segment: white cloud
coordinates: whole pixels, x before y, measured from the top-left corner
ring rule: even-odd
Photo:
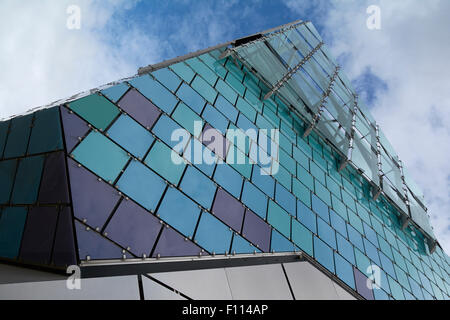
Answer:
[[[332,42],[331,49],[335,56],[346,55],[344,70],[354,80],[369,67],[374,74],[387,83],[388,90],[378,92],[372,113],[414,179],[424,192],[432,223],[437,237],[446,252],[450,252],[450,162],[448,158],[450,154],[450,80],[448,76],[450,72],[450,43],[448,39],[450,2],[445,0],[419,1],[410,0],[396,1],[389,0],[371,1],[332,1],[320,22],[325,28],[325,37]],[[367,13],[366,8],[372,4],[380,5],[381,11],[381,30],[369,30],[366,26]],[[288,1],[289,7],[301,14],[307,8],[299,1]],[[322,7],[328,3],[321,2]]]
[[[30,108],[46,104],[124,77],[134,75],[140,66],[159,61],[161,57],[161,50],[156,38],[133,27],[119,25],[114,20],[114,16],[132,7],[136,1],[115,0],[101,1],[77,0],[50,0],[40,1],[20,0],[3,0],[0,6],[0,70],[0,118],[24,112]],[[66,26],[66,21],[69,16],[66,12],[67,7],[73,4],[81,7],[81,30],[69,30]],[[107,25],[110,33],[104,32]]]

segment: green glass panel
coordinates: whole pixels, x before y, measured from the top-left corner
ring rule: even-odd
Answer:
[[[42,110],[35,113],[35,121],[34,119],[28,150],[28,154],[32,154],[48,152],[63,149],[63,145],[61,131],[59,111],[60,110],[56,107],[48,109]]]
[[[23,207],[9,207],[3,209],[0,216],[0,257],[14,259],[18,256],[24,227],[27,215],[27,209]]]
[[[175,110],[172,116],[172,118],[180,124],[188,131],[193,135],[197,136],[197,137],[201,134],[203,126],[203,120],[191,109],[183,103],[180,103]],[[195,132],[194,127],[196,121],[201,123],[200,124],[198,132]]]
[[[181,78],[188,83],[190,83],[194,77],[195,75],[191,68],[190,68],[183,62],[179,62],[181,63],[174,64],[169,67]]]
[[[221,94],[231,103],[233,104],[235,103],[238,96],[238,94],[225,82],[221,79],[220,78],[216,85],[216,88],[219,92]]]
[[[239,109],[250,121],[255,122],[256,116],[256,112],[253,108],[248,102],[243,99],[239,97],[236,105],[237,109]]]
[[[193,58],[185,61],[195,71],[203,77],[210,85],[214,85],[217,79],[217,75],[205,64],[196,57]]]
[[[31,128],[33,116],[32,114],[23,116],[12,119],[6,144],[3,157],[6,158],[13,158],[15,157],[24,156],[26,152],[28,144],[29,136]]]
[[[311,199],[310,190],[299,181],[295,178],[293,178],[293,190],[292,190],[295,196],[303,202],[303,203],[309,207],[311,207]]]
[[[17,171],[11,201],[14,204],[32,204],[36,202],[38,194],[42,173],[43,166],[45,157],[41,155],[42,156],[36,156],[24,158],[20,160]]]
[[[9,202],[10,195],[14,180],[16,170],[17,160],[5,160],[0,162],[0,204],[5,204]]]
[[[0,122],[0,159],[2,159],[3,155],[4,148],[6,144],[7,137],[10,123],[10,121],[2,121],[4,122]]]
[[[103,97],[97,94],[93,94],[70,103],[69,104],[69,108],[71,109],[95,127],[101,130],[105,130],[109,125],[116,117],[119,113],[119,109],[113,104],[109,101]]]
[[[126,152],[110,140],[98,132],[91,132],[78,146],[72,153],[73,158],[95,173],[106,181],[114,182],[129,159],[129,157]]]
[[[267,218],[268,222],[277,230],[282,234],[288,238],[290,238],[291,224],[291,216],[283,209],[279,205],[272,201],[269,201],[268,213]]]
[[[186,165],[181,157],[177,153],[161,142],[156,142],[145,159],[145,163],[171,183],[177,185],[180,180]]]
[[[213,88],[213,87],[200,77],[197,76],[192,83],[191,86],[205,98],[209,103],[214,104],[217,94],[217,93]]]
[[[299,222],[293,218],[292,223],[292,241],[302,250],[311,256],[313,256],[313,236],[311,232]]]

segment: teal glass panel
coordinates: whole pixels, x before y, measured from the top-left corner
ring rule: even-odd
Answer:
[[[296,163],[294,159],[289,156],[283,149],[280,149],[279,152],[279,158],[280,164],[284,166],[291,174],[296,175]]]
[[[114,102],[117,102],[129,88],[129,86],[124,82],[123,82],[119,84],[103,90],[100,92],[109,99]]]
[[[302,166],[298,165],[297,168],[297,177],[300,182],[301,182],[311,190],[314,190],[314,183],[313,178]]]
[[[271,251],[276,252],[292,252],[296,250],[296,249],[295,245],[286,238],[280,233],[274,229],[272,229],[271,242]]]
[[[28,150],[28,154],[34,154],[48,152],[63,149],[60,121],[59,108],[55,107],[54,108],[46,109],[36,112],[31,133]]]
[[[351,226],[352,226],[362,234],[364,233],[362,221],[352,210],[347,210],[349,219],[348,221]]]
[[[369,276],[367,273],[368,268],[372,265],[372,263],[368,257],[362,252],[359,249],[355,248],[355,253],[356,265],[359,270],[367,276]]]
[[[188,144],[190,135],[189,132],[184,129],[180,126],[174,121],[170,118],[163,114],[153,128],[152,131],[155,135],[172,148],[176,150],[181,152],[186,146]],[[177,131],[178,128],[182,130],[179,132],[184,132],[184,135],[181,136],[179,140],[172,141],[172,134]],[[179,149],[176,148],[178,145]]]
[[[336,275],[349,286],[354,289],[355,289],[355,281],[354,277],[353,268],[351,264],[340,255],[336,253],[334,256],[335,258],[336,271]]]
[[[177,91],[176,90],[179,86],[181,82],[181,81],[176,74],[174,74],[171,70],[167,68],[163,68],[156,71],[152,72],[153,76],[166,87],[173,92]]]
[[[137,161],[131,161],[131,162],[117,183],[117,187],[121,191],[147,209],[151,211],[155,209],[166,187],[166,185],[164,181],[144,165]]]
[[[0,204],[5,204],[9,202],[15,175],[16,172],[17,160],[5,160],[0,162]]]
[[[337,243],[338,251],[344,258],[350,262],[350,263],[355,264],[355,257],[354,252],[353,245],[349,242],[343,237],[339,234],[337,234]]]
[[[325,172],[314,163],[316,162],[311,161],[310,164],[310,171],[313,176],[323,185],[325,185]]]
[[[298,201],[297,206],[297,219],[308,228],[311,232],[316,233],[317,233],[317,225],[316,218],[317,220],[317,215],[310,210],[309,207],[305,206],[301,201]]]
[[[311,256],[313,256],[313,234],[304,226],[299,222],[293,218],[292,223],[292,241],[302,250],[306,253]]]
[[[329,206],[331,206],[331,195],[328,189],[319,182],[316,179],[315,182],[315,192],[319,198],[323,201]]]
[[[203,112],[203,118],[210,124],[215,128],[219,130],[223,136],[225,134],[228,127],[228,122],[227,118],[223,115],[215,108],[209,104],[207,104]]]
[[[181,63],[174,64],[170,66],[170,70],[171,69],[181,78],[188,83],[190,83],[194,77],[196,73],[183,62],[179,62]]]
[[[202,78],[197,76],[194,80],[191,85],[196,91],[200,93],[201,96],[206,99],[209,103],[214,104],[217,94],[217,92]]]
[[[243,190],[242,195],[242,202],[249,208],[263,219],[266,219],[267,205],[268,197],[250,182],[249,181],[245,181]]]
[[[311,193],[309,189],[299,181],[295,178],[293,178],[293,189],[292,191],[295,196],[299,199],[306,205],[311,208]]]
[[[200,94],[199,94],[193,89],[189,86],[183,83],[177,92],[178,97],[185,103],[193,110],[198,114],[201,114],[206,102],[205,101]]]
[[[142,159],[150,147],[154,140],[153,135],[147,130],[127,115],[121,115],[114,123],[108,131],[108,136],[136,157]]]
[[[93,94],[82,98],[73,102],[69,103],[69,108],[75,112],[84,119],[95,127],[100,130],[105,130],[116,117],[119,113],[119,109],[112,103],[105,98],[97,94]]]
[[[212,177],[216,164],[217,156],[205,146],[197,139],[191,138],[188,144],[184,153],[184,157],[188,159],[193,162],[194,166],[197,168],[209,177]],[[195,161],[194,150],[201,150],[203,156],[207,152],[211,157],[216,159],[213,163],[210,164],[205,161]]]
[[[224,97],[232,104],[234,104],[236,102],[238,95],[228,84],[221,79],[219,79],[216,85],[216,88],[219,92]]]
[[[318,234],[320,238],[330,246],[335,249],[337,249],[336,244],[336,234],[335,230],[324,221],[320,218],[317,219],[318,230]]]
[[[267,218],[268,223],[272,225],[276,229],[287,238],[290,238],[291,224],[291,216],[287,212],[274,202],[271,199],[269,202]]]
[[[248,102],[243,99],[239,97],[237,102],[236,105],[237,109],[241,111],[250,121],[255,122],[256,118],[256,111]]]
[[[357,247],[362,251],[364,251],[364,247],[361,234],[355,229],[352,226],[348,225],[347,228],[348,234],[348,238],[351,243]]]
[[[33,114],[29,115],[18,117],[11,120],[10,128],[7,141],[6,143],[3,158],[11,158],[23,156],[25,155],[27,149],[29,137],[33,116]]]
[[[218,77],[217,76],[210,68],[196,57],[195,57],[188,60],[186,60],[186,63],[195,71],[203,77],[210,85],[214,85]]]
[[[389,276],[388,275],[389,283],[392,295],[396,300],[403,300],[405,299],[404,294],[402,288],[398,282],[397,282]]]
[[[275,197],[274,196],[275,190],[275,181],[271,176],[262,174],[261,172],[261,168],[255,165],[253,171],[252,178],[252,182],[267,195],[271,198]]]
[[[132,86],[139,90],[142,94],[152,101],[155,105],[165,112],[169,114],[171,113],[178,101],[174,95],[162,85],[148,75],[144,75],[134,79],[129,82]]]
[[[238,113],[237,109],[228,101],[221,95],[218,95],[218,97],[215,103],[216,108],[223,114],[232,122],[235,123],[237,119]]]
[[[233,237],[232,247],[231,251],[232,253],[241,254],[247,254],[256,252],[260,252],[260,250],[255,247],[249,242],[240,236],[236,234]]]
[[[203,212],[196,232],[195,239],[199,245],[203,247],[211,253],[222,254],[229,252],[232,234],[232,232],[228,226],[227,226],[210,214],[206,212]]]
[[[200,208],[191,200],[176,189],[171,187],[167,191],[158,209],[157,214],[160,218],[179,231],[187,237],[192,237],[200,214]]]
[[[129,158],[126,152],[100,133],[96,132],[91,132],[76,148],[72,153],[73,158],[95,173],[106,181],[114,182],[127,162]]]
[[[291,191],[292,185],[292,177],[290,173],[288,171],[278,164],[274,164],[271,166],[278,166],[278,171],[275,173],[273,173],[273,177],[288,190]],[[274,171],[273,167],[272,169],[272,173]]]
[[[215,184],[195,167],[189,166],[186,171],[183,177],[180,187],[181,190],[205,208],[209,210],[215,195],[216,189]]]
[[[172,116],[172,118],[184,127],[188,131],[193,135],[197,137],[201,134],[203,126],[203,120],[191,109],[183,103],[180,103],[175,110]],[[197,132],[195,132],[195,125],[197,125]]]
[[[363,223],[363,224],[365,235],[369,241],[373,244],[378,247],[377,235],[375,231],[365,223]]]
[[[345,237],[347,237],[347,229],[345,220],[340,216],[332,210],[330,210],[330,216],[331,226],[338,232]]]
[[[145,160],[146,164],[172,184],[177,185],[180,180],[186,165],[184,161],[177,153],[161,142],[157,141],[153,146],[150,151]]]
[[[244,96],[245,90],[246,89],[244,85],[242,84],[240,79],[239,79],[234,75],[230,73],[228,73],[226,78],[225,81],[237,92],[242,96]]]
[[[409,277],[408,276],[409,281],[412,291],[412,292],[415,296],[417,298],[420,300],[424,300],[424,298],[420,285],[414,280]]]
[[[275,199],[278,204],[289,213],[293,216],[295,217],[296,215],[296,199],[293,194],[288,191],[284,187],[277,183],[276,186]]]
[[[4,122],[0,122],[0,158],[1,160],[3,156],[3,152],[6,144],[10,121],[2,121]]]
[[[328,245],[318,238],[314,236],[314,258],[323,266],[331,272],[333,273],[335,272],[334,257],[333,251]]]
[[[21,243],[22,235],[27,215],[27,209],[23,207],[7,207],[2,210],[0,217],[0,257],[14,259],[18,256]]]
[[[12,195],[11,200],[12,204],[32,204],[36,202],[38,194],[42,173],[45,156],[36,156],[24,158],[20,160],[17,171]]]
[[[236,198],[239,198],[241,191],[243,183],[243,178],[239,173],[229,166],[225,164],[218,164],[214,176],[214,180],[227,191],[231,194]]]
[[[400,268],[396,265],[393,267],[395,268],[396,278],[401,285],[409,291],[411,290],[408,279],[407,274]]]

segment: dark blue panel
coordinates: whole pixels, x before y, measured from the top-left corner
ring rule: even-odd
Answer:
[[[83,120],[79,117],[73,113],[71,113],[68,109],[64,107],[60,107],[61,117],[62,117],[63,127],[65,139],[66,149],[69,154],[78,143],[80,138],[84,137],[87,133],[89,129],[88,124]]]
[[[239,232],[241,231],[244,214],[245,209],[242,204],[223,189],[218,189],[212,210],[213,214],[219,218],[236,231]]]
[[[161,112],[158,108],[151,103],[147,98],[140,94],[137,90],[133,88],[121,99],[118,105],[128,114],[141,124],[149,130],[157,120]]]
[[[32,114],[23,116],[12,119],[11,122],[10,130],[4,152],[4,158],[11,158],[23,156],[25,155],[27,149],[30,132],[32,123],[33,115]]]
[[[9,202],[15,175],[16,172],[17,160],[5,160],[0,162],[0,204],[5,204]]]
[[[65,266],[77,264],[76,252],[74,235],[73,230],[73,221],[71,212],[70,207],[66,207],[61,210],[59,214],[56,233],[55,238],[55,242],[53,250],[52,261],[56,266]]]
[[[58,213],[58,207],[34,207],[29,211],[26,225],[24,230],[19,258],[23,261],[40,264],[49,264],[50,260],[57,221]]]
[[[10,123],[10,121],[2,121],[4,122],[0,122],[0,159],[4,158],[3,157],[3,153],[7,139],[8,132]]]
[[[245,238],[249,240],[264,252],[269,252],[270,247],[271,229],[270,225],[254,213],[247,209],[245,216],[243,229],[242,234]]]
[[[35,117],[32,128],[28,150],[28,155],[47,152],[63,149],[63,144],[61,130],[59,108],[53,106],[53,108],[41,110],[35,113]]]
[[[19,161],[14,187],[11,200],[12,204],[32,204],[36,202],[38,194],[42,173],[45,156],[41,155],[40,156],[36,156],[24,158]]]
[[[44,166],[44,170],[40,186],[39,197],[39,203],[46,204],[53,204],[68,203],[70,202],[69,197],[67,180],[67,176],[64,152],[56,152],[48,155]]]
[[[184,237],[170,227],[166,226],[163,230],[161,234],[157,244],[154,250],[152,257],[157,257],[158,255],[161,257],[173,257],[188,256],[209,255],[205,252],[202,252],[202,249],[187,238]]]
[[[356,268],[354,268],[354,272],[356,285],[357,292],[362,295],[365,299],[370,300],[374,300],[373,292],[374,291],[367,286],[368,278]]]

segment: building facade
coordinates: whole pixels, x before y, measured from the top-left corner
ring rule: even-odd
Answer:
[[[430,224],[422,193],[410,177],[389,142],[310,22],[297,21],[280,27],[140,69],[137,75],[0,122],[0,299],[32,298],[149,299],[448,299],[450,295],[449,258],[440,247]],[[80,275],[82,289],[71,288],[65,274],[68,266],[75,271],[73,286]]]

